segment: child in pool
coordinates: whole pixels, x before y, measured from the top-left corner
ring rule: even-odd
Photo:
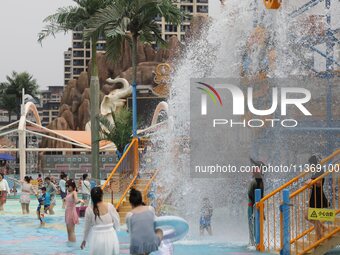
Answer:
[[[203,235],[204,233],[204,229],[206,229],[209,235],[212,235],[211,220],[213,212],[213,209],[211,203],[207,197],[203,199],[203,205],[201,209],[200,224],[200,235]]]
[[[44,220],[43,222],[44,214],[47,214],[48,209],[49,211],[50,203],[50,194],[47,192],[45,187],[42,187],[41,189],[42,193],[40,197],[38,197],[38,200],[39,204],[37,208],[37,216],[40,221],[41,225],[43,225],[45,224]]]

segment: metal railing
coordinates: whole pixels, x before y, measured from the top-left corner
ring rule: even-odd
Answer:
[[[300,189],[305,186],[306,181],[310,179],[316,173],[308,172],[307,171],[302,173],[288,182],[276,189],[272,192],[261,199],[256,205],[256,206],[259,211],[259,241],[257,245],[257,250],[264,252],[276,252],[282,249],[282,245],[283,241],[281,237],[282,235],[282,230],[280,206],[282,205],[283,201],[282,199],[284,190],[288,189],[292,195],[293,194]],[[333,153],[327,157],[321,160],[321,165],[327,164],[340,154],[340,148]],[[297,198],[292,201],[298,203],[299,199],[304,202],[303,197],[307,198],[307,194],[302,195],[302,197]],[[300,207],[294,207],[291,210],[292,214],[296,210],[300,210]],[[307,225],[309,223],[305,220],[300,220],[299,223]],[[302,233],[300,230],[299,232],[300,236]],[[298,237],[296,235],[294,238]],[[293,220],[293,217],[290,218]],[[291,224],[293,225],[293,221]]]
[[[104,192],[104,199],[108,197],[112,204],[118,209],[121,204],[124,200],[131,187],[132,187],[138,175],[139,165],[138,138],[134,138],[115,167],[114,168],[103,185],[102,188]]]
[[[291,239],[291,255],[297,255],[304,254],[311,250],[327,239],[340,231],[340,221],[339,219],[332,222],[323,223],[319,222],[318,227],[319,236],[318,236],[316,227],[312,225],[312,223],[307,221],[309,208],[317,208],[319,207],[324,208],[326,207],[335,210],[336,216],[340,211],[340,199],[339,195],[340,187],[340,172],[328,171],[323,174],[309,183],[306,184],[298,190],[294,192],[290,195],[290,202],[293,206],[290,217]],[[316,190],[318,188],[321,192],[311,192],[310,189]],[[309,199],[311,199],[312,204],[309,204]]]

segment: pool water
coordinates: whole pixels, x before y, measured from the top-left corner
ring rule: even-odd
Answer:
[[[29,215],[21,215],[21,207],[17,199],[8,199],[5,208],[5,212],[0,214],[0,255],[55,255],[88,254],[88,249],[81,250],[80,245],[83,235],[84,219],[80,217],[80,224],[76,226],[76,231],[77,241],[74,245],[67,242],[67,238],[66,227],[64,223],[64,212],[61,206],[61,201],[57,199],[57,205],[55,208],[56,215],[46,215],[46,223],[45,227],[40,227],[39,221],[36,217],[35,212],[37,205],[36,199],[32,199],[30,206],[31,211]],[[174,254],[179,255],[253,255],[258,253],[250,250],[243,246],[238,246],[212,242],[201,240],[185,240],[174,245]],[[128,237],[126,231],[122,231],[118,234],[121,245],[121,255],[125,254],[129,254]]]

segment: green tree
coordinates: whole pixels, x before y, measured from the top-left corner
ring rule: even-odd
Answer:
[[[98,31],[104,31],[106,38],[106,53],[109,59],[113,61],[119,57],[121,53],[122,46],[125,40],[129,40],[132,50],[133,85],[136,85],[137,67],[137,41],[140,40],[143,42],[150,43],[155,42],[165,47],[166,43],[162,38],[160,29],[155,19],[158,16],[164,17],[165,21],[171,23],[169,24],[178,25],[182,20],[184,15],[177,6],[170,0],[116,0],[111,2],[108,6],[98,11],[89,21],[85,35],[86,38],[90,38],[94,34],[98,34]],[[134,132],[136,131],[136,127],[134,127]]]
[[[20,116],[20,112],[22,93],[22,89],[24,89],[26,94],[28,94],[34,97],[38,95],[38,89],[39,87],[37,83],[36,79],[34,79],[32,75],[26,72],[16,73],[18,72],[13,71],[11,76],[6,76],[6,82],[1,83],[0,87],[1,93],[1,97],[0,108],[7,110],[9,115],[9,121],[11,121],[10,117],[12,112],[16,112],[18,119]]]
[[[131,142],[132,117],[132,112],[126,108],[122,108],[116,113],[112,112],[112,117],[114,124],[109,121],[105,116],[100,116],[99,118],[101,134],[100,137],[101,140],[105,140],[113,142],[117,148],[117,155],[119,159],[124,152],[125,146]]]
[[[72,0],[77,4],[74,6],[59,8],[55,14],[51,15],[44,19],[44,22],[48,23],[44,29],[38,34],[38,41],[41,42],[47,37],[52,35],[53,37],[57,32],[79,31],[83,31],[88,26],[88,22],[93,15],[100,9],[105,7],[111,1],[107,0]],[[99,128],[97,119],[99,115],[99,83],[96,59],[96,45],[102,29],[98,28],[97,31],[92,33],[90,37],[86,39],[92,43],[91,53],[92,55],[92,60],[90,87],[91,128],[92,170],[92,177],[99,180]]]

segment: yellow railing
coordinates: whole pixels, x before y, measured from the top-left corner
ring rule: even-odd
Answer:
[[[259,209],[260,215],[260,239],[258,245],[256,249],[262,252],[276,252],[282,248],[282,231],[281,227],[282,225],[281,221],[280,206],[282,203],[282,194],[284,189],[289,189],[292,194],[304,186],[306,181],[312,177],[313,173],[306,171],[281,186],[262,198],[256,205],[257,209]],[[327,157],[322,160],[321,163],[323,165],[333,160],[336,156],[340,155],[340,148],[333,153]],[[300,235],[302,235],[304,231],[299,232],[296,236],[295,235],[292,239],[296,238]],[[307,224],[305,220],[304,221],[300,220],[299,223],[303,224]],[[307,199],[306,193],[304,198]],[[303,198],[301,198],[302,203]]]
[[[109,196],[111,199],[111,203],[115,204],[115,207],[118,209],[121,204],[124,200],[131,187],[132,187],[137,177],[139,169],[139,162],[138,139],[134,137],[133,139],[121,158],[110,174],[105,182],[102,187],[104,192],[104,196]]]
[[[156,170],[153,175],[150,179],[142,192],[143,200],[148,206],[149,204],[149,200],[148,195],[151,185],[154,181],[159,171],[160,170]]]
[[[314,187],[315,189],[319,182],[325,182],[322,186],[320,197],[320,201],[323,202],[322,195],[326,196],[330,204],[330,208],[335,210],[336,214],[338,214],[340,210],[340,177],[339,172],[333,171],[328,171],[323,174],[309,183],[305,185],[290,195],[290,201],[293,206],[290,217],[291,237],[291,255],[297,255],[304,254],[313,249],[332,236],[336,233],[340,231],[340,220],[336,220],[335,222],[328,222],[324,227],[326,228],[319,234],[323,234],[321,238],[317,238],[316,230],[310,223],[306,221],[308,209],[309,208],[310,188]],[[334,167],[338,169],[340,165],[336,164]],[[318,199],[315,192],[315,196],[314,200]]]

